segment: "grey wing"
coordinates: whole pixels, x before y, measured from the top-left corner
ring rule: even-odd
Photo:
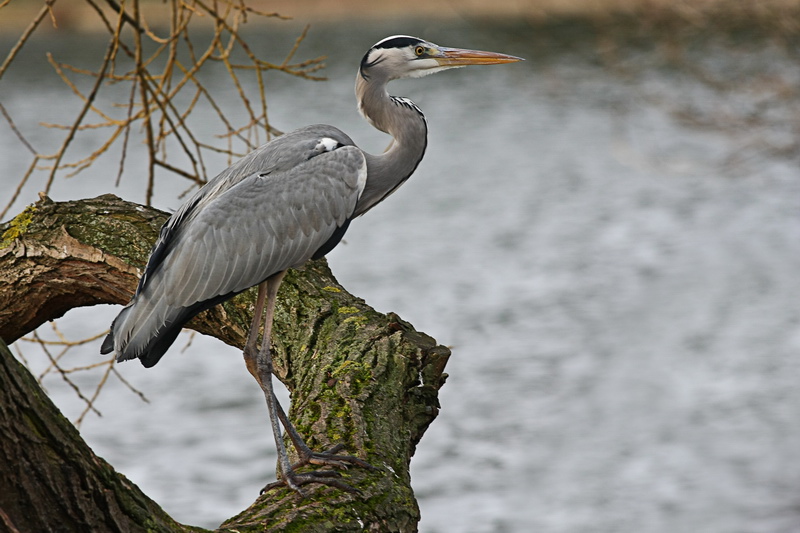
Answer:
[[[172,307],[186,307],[220,296],[240,292],[285,269],[302,264],[312,257],[352,215],[366,179],[366,162],[360,150],[352,146],[337,147],[324,146],[321,153],[287,171],[254,173],[242,180],[204,204],[193,218],[182,226],[157,273],[146,286],[145,292],[163,291],[164,303]]]
[[[137,295],[148,284],[150,277],[161,268],[163,259],[175,246],[174,238],[199,214],[205,211],[206,206],[213,204],[230,189],[256,174],[278,175],[292,170],[303,165],[317,156],[338,147],[354,146],[352,139],[336,127],[319,124],[305,127],[283,135],[252,151],[219,174],[199,190],[178,209],[163,226],[151,253],[148,263],[137,288]],[[334,148],[322,141],[326,139],[337,144]]]
[[[290,267],[302,264],[322,248],[327,250],[337,235],[340,239],[366,183],[366,159],[345,134],[330,126],[311,126],[283,136],[256,150],[218,175],[186,202],[163,227],[133,300],[119,314],[101,348],[102,354],[114,351],[118,361],[138,357],[146,367],[153,366],[175,340],[182,326],[196,314]]]

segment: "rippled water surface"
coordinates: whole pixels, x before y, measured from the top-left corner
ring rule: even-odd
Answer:
[[[593,43],[524,30],[507,33],[484,27],[409,26],[313,29],[306,53],[331,55],[326,84],[276,77],[269,79],[271,120],[281,130],[317,122],[335,123],[370,151],[380,151],[388,141],[358,118],[352,94],[353,71],[370,43],[392,33],[418,33],[442,44],[499,50],[529,58],[524,64],[462,70],[396,84],[391,91],[411,97],[427,114],[431,131],[428,152],[414,177],[391,199],[352,225],[345,242],[328,257],[343,285],[381,311],[394,311],[453,350],[439,416],[420,444],[411,468],[425,532],[787,532],[800,530],[800,188],[796,160],[767,150],[753,139],[783,142],[779,129],[697,127],[677,115],[728,117],[770,101],[757,91],[715,91],[692,76],[662,65],[657,51],[644,46],[613,69],[596,59]],[[274,473],[274,454],[263,400],[235,350],[197,335],[183,352],[181,339],[157,368],[147,371],[132,363],[118,369],[151,400],[144,404],[117,382],[110,384],[99,407],[104,417],[89,417],[81,429],[91,446],[181,521],[213,527],[249,504]],[[21,125],[73,116],[59,83],[40,83],[46,71],[29,70],[1,86],[3,102]],[[713,73],[760,72],[795,78],[799,69],[768,44],[707,45],[691,58]],[[134,165],[116,190],[105,173],[117,174],[114,161],[69,181],[58,181],[51,195],[56,201],[113,192],[136,202],[144,199]],[[71,312],[60,325],[72,338],[99,332],[118,310],[106,307]],[[0,129],[1,181],[14,184],[27,165],[8,129]],[[45,385],[69,415],[81,409],[71,390],[53,378]],[[157,206],[175,210],[183,182],[167,181],[157,191]],[[288,50],[289,33],[262,46]],[[78,54],[81,48],[73,37],[61,53]],[[95,362],[97,345],[75,358]],[[15,211],[36,198],[33,185]],[[43,143],[47,133],[30,133]]]

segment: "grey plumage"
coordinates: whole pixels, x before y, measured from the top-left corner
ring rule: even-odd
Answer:
[[[414,37],[394,36],[374,44],[361,61],[355,88],[359,112],[376,128],[391,135],[394,140],[385,153],[373,156],[357,148],[349,137],[333,126],[317,125],[296,130],[261,146],[215,177],[178,209],[162,228],[133,299],[114,320],[100,352],[113,353],[118,361],[138,358],[145,367],[154,366],[173,343],[184,324],[197,314],[257,284],[259,290],[250,331],[244,350],[245,363],[265,394],[278,454],[282,483],[302,494],[301,484],[321,483],[356,492],[353,488],[325,472],[296,473],[295,466],[309,463],[339,467],[349,463],[369,468],[368,464],[356,457],[311,451],[283,413],[272,389],[271,328],[277,290],[286,270],[327,254],[341,239],[353,218],[365,213],[395,191],[415,171],[427,147],[427,124],[421,110],[408,99],[390,96],[385,86],[394,79],[420,76],[470,64],[489,64],[519,61],[515,57],[487,52],[444,48]],[[293,468],[280,432],[283,424],[300,459]],[[264,338],[259,349],[256,345],[262,313],[264,317]]]
[[[255,285],[276,273],[307,261],[353,216],[366,172],[366,162],[363,154],[343,132],[330,126],[318,125],[304,128],[285,135],[255,150],[221,173],[189,199],[168,221],[162,229],[134,298],[115,321],[103,347],[104,352],[115,351],[120,361],[139,357],[146,366],[153,366],[168,347],[161,342],[161,337],[176,335],[183,323],[199,312]]]

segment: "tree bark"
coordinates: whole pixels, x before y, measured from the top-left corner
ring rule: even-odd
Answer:
[[[293,395],[289,415],[312,449],[323,449],[344,442],[347,452],[360,456],[380,470],[372,471],[353,467],[341,473],[345,481],[362,491],[357,496],[324,486],[311,487],[305,500],[283,487],[259,497],[252,506],[224,523],[218,531],[416,531],[420,514],[410,485],[409,464],[418,441],[438,413],[438,391],[447,376],[443,372],[450,352],[393,314],[380,314],[339,285],[323,260],[289,273],[281,287],[273,334],[276,373]],[[128,303],[166,213],[106,195],[94,199],[57,203],[44,198],[0,228],[0,336],[7,344],[75,307],[103,303]],[[91,452],[72,425],[62,417],[27,371],[14,360],[4,343],[0,343],[0,521],[11,531],[187,531],[198,530],[176,523],[132,484]],[[256,292],[251,290],[197,317],[187,326],[237,347],[243,346]]]

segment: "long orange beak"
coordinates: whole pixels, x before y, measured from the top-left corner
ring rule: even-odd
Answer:
[[[470,65],[483,65],[509,63],[513,62],[524,61],[522,58],[504,54],[492,52],[440,47],[436,50],[440,53],[432,56],[441,66],[456,67]]]

